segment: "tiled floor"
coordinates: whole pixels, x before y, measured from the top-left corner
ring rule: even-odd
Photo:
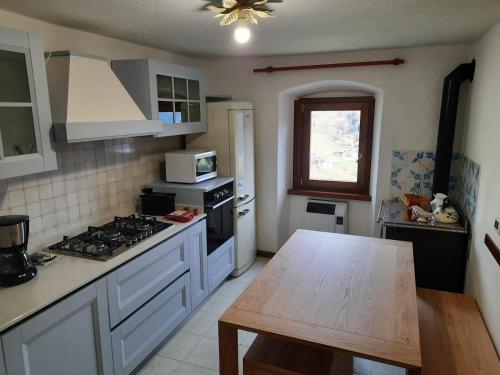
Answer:
[[[240,277],[226,281],[200,308],[172,339],[168,341],[152,359],[139,371],[139,375],[217,375],[219,364],[218,358],[217,323],[218,318],[242,292],[256,276],[268,261],[264,258],[257,258],[252,267]],[[354,357],[336,352],[331,375],[345,375],[349,374],[364,375],[404,375],[405,371],[399,368],[382,364],[359,358]],[[239,368],[242,374],[242,358],[255,338],[255,334],[239,330],[238,334],[240,363]]]

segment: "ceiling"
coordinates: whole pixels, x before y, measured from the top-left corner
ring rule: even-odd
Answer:
[[[500,0],[283,0],[283,4],[270,4],[275,11],[276,18],[261,20],[258,26],[251,26],[253,37],[247,45],[237,45],[232,36],[234,26],[219,27],[210,12],[200,10],[207,1],[201,0],[0,0],[0,8],[57,24],[192,56],[269,55],[308,53],[469,42],[477,39],[500,19]]]

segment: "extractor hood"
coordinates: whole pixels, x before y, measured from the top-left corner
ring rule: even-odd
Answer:
[[[46,66],[55,140],[68,143],[159,134],[163,129],[162,121],[147,120],[142,112],[123,86],[110,67],[109,61],[105,58],[69,51],[46,53]]]

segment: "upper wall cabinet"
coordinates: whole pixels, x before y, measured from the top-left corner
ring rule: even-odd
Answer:
[[[137,59],[135,60],[118,60],[112,61],[112,68],[116,74],[148,119],[153,120],[159,120],[163,122],[164,131],[156,136],[170,136],[203,132],[207,131],[206,118],[206,108],[204,88],[205,83],[204,74],[199,70],[149,59]]]
[[[41,38],[29,33],[0,28],[0,179],[14,177],[57,169],[57,161],[50,134],[52,123],[42,43]]]

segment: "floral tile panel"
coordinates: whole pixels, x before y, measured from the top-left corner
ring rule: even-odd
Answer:
[[[420,194],[430,198],[432,195],[432,184],[434,171],[435,157],[434,152],[418,151],[409,151],[393,150],[392,157],[390,189],[391,199],[398,200],[402,198],[404,194],[410,193],[415,194]]]
[[[393,150],[392,154],[390,188],[390,200],[399,201],[406,193],[419,194],[432,199],[432,189],[435,160],[435,153],[427,151],[413,151]],[[475,215],[477,198],[479,187],[480,166],[476,163],[460,153],[454,153],[452,159],[449,192],[450,197],[459,204],[469,219],[472,219]]]

